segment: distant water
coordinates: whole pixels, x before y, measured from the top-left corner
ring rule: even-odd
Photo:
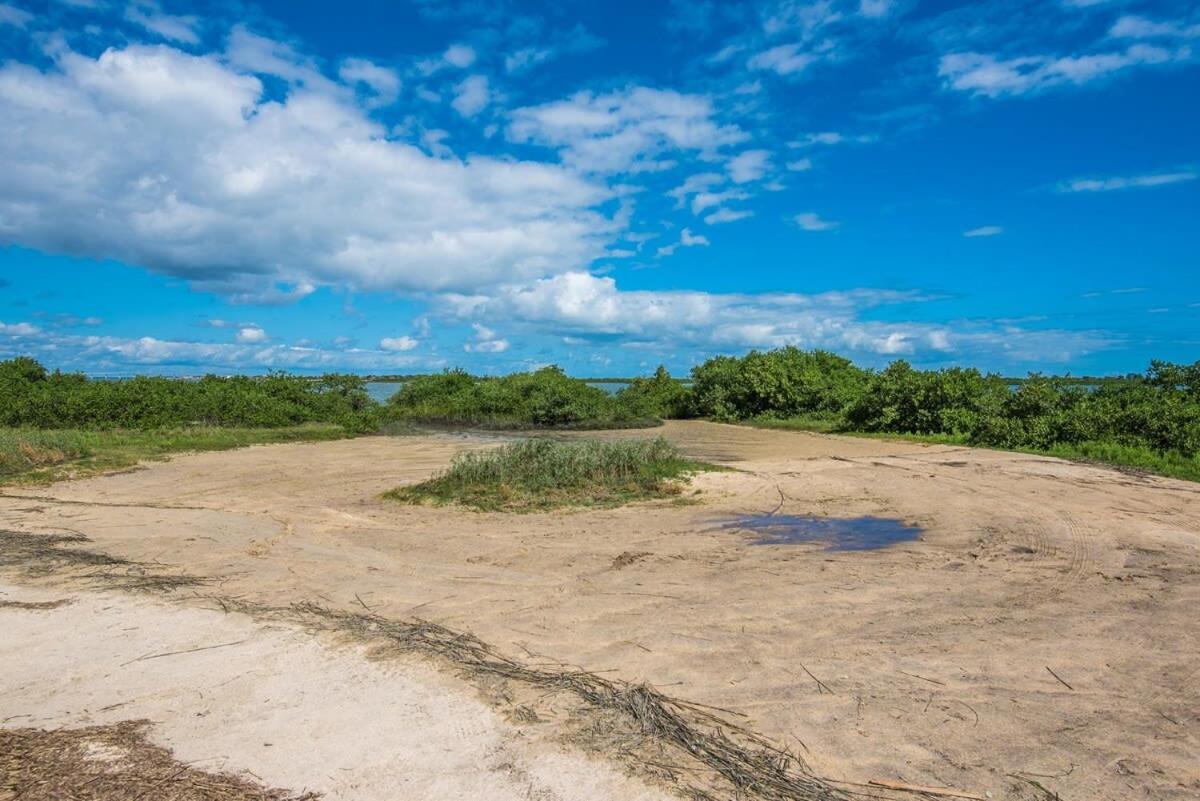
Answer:
[[[381,403],[385,403],[389,398],[403,386],[403,382],[396,381],[392,382],[375,381],[366,383],[366,390],[369,396],[374,400]]]
[[[901,520],[868,516],[852,518],[829,518],[809,516],[775,515],[758,514],[738,517],[723,524],[724,529],[749,531],[758,536],[754,544],[773,545],[815,542],[825,544],[830,551],[868,550],[881,548],[893,544],[917,539],[923,529],[905,525]]]

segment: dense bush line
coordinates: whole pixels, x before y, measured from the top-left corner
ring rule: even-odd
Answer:
[[[147,429],[195,425],[275,428],[313,422],[334,423],[356,432],[379,428],[381,407],[368,397],[363,380],[355,376],[330,374],[316,380],[276,373],[260,377],[235,376],[231,377],[206,376],[195,381],[156,377],[139,377],[122,381],[91,380],[79,373],[49,372],[32,358],[22,357],[0,362],[0,426],[45,429],[91,429],[106,428]]]
[[[716,357],[693,369],[694,385],[687,405],[692,415],[727,420],[808,418],[826,420],[832,428],[847,431],[926,435],[951,435],[971,444],[1038,451],[1126,454],[1122,461],[1138,461],[1137,450],[1191,459],[1200,455],[1200,361],[1188,366],[1155,361],[1145,373],[1086,386],[1075,381],[1033,374],[1015,385],[998,375],[984,375],[973,369],[917,370],[901,359],[880,371],[863,370],[832,354],[784,348],[767,353],[753,352],[741,358]]]
[[[944,437],[976,445],[1082,455],[1200,477],[1200,362],[1184,365],[1154,361],[1144,374],[1080,385],[1079,381],[1035,375],[1017,382],[971,369],[918,370],[901,359],[880,371],[866,370],[833,353],[785,348],[738,357],[716,356],[693,369],[691,386],[686,386],[661,368],[651,377],[636,379],[614,396],[552,367],[495,378],[476,377],[458,370],[410,378],[385,406],[370,400],[361,377],[331,374],[315,380],[277,373],[261,377],[206,377],[195,382],[145,376],[125,381],[90,380],[80,374],[50,373],[34,360],[23,357],[0,362],[0,426],[39,429],[149,429],[198,425],[273,428],[309,423],[334,423],[352,432],[376,431],[389,420],[510,428],[600,428],[645,425],[664,418],[699,417],[725,421],[785,421],[842,431]]]
[[[451,425],[487,426],[497,428],[589,428],[622,427],[655,422],[655,402],[628,403],[580,380],[568,377],[557,367],[551,366],[532,372],[511,374],[503,377],[476,377],[460,370],[449,370],[439,374],[413,377],[388,402],[389,414],[400,419]],[[678,382],[671,381],[672,389],[678,389]]]

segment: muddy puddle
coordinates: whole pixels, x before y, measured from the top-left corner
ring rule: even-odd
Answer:
[[[744,531],[755,535],[754,545],[779,545],[805,543],[823,544],[830,551],[850,551],[880,549],[897,543],[916,540],[922,532],[922,528],[906,525],[902,520],[869,516],[849,518],[832,518],[811,516],[755,514],[740,516],[721,523],[726,530]]]

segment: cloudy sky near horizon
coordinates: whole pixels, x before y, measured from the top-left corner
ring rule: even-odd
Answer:
[[[636,375],[662,362],[677,373],[712,355],[791,344],[830,349],[872,366],[902,357],[924,366],[967,364],[1011,374],[1035,369],[1098,374],[1141,370],[1151,358],[1200,359],[1200,13],[1193,2],[1118,0],[939,2],[907,0],[553,2],[344,0],[340,3],[137,0],[0,0],[0,357],[29,353],[51,366],[109,374],[260,370],[414,372],[454,365],[498,373],[556,362],[577,375]]]

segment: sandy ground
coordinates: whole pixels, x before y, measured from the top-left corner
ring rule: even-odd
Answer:
[[[327,648],[307,633],[279,625],[268,627],[246,617],[105,593],[55,593],[0,583],[0,601],[35,602],[70,599],[70,603],[51,609],[0,608],[5,640],[0,652],[0,718],[5,726],[53,730],[149,719],[152,739],[185,764],[212,772],[248,775],[264,785],[319,793],[323,798],[365,801],[495,799],[499,801],[577,801],[618,798],[665,801],[667,796],[625,777],[608,766],[529,740],[476,697],[472,689],[426,665],[408,661],[365,659],[360,651]]]
[[[315,599],[353,610],[362,600],[383,616],[419,616],[473,633],[508,653],[542,655],[746,714],[748,726],[801,753],[819,774],[852,782],[887,779],[956,787],[998,799],[1042,799],[1035,783],[1071,801],[1102,799],[1195,799],[1200,783],[1200,485],[1024,455],[674,421],[662,429],[607,436],[666,435],[692,453],[739,469],[697,477],[697,503],[517,516],[398,506],[378,499],[383,490],[425,477],[474,440],[444,435],[274,446],[184,457],[140,471],[0,496],[0,527],[29,531],[78,531],[95,540],[95,548],[129,559],[158,561],[221,580],[221,591],[268,603]],[[817,545],[760,546],[718,524],[732,514],[775,511],[792,514],[892,516],[925,528],[922,539],[874,551],[830,552]],[[29,621],[19,637],[53,641],[63,628],[46,616]],[[35,698],[23,691],[3,694],[0,719]],[[272,785],[295,788],[309,779],[301,773],[269,777]],[[205,622],[191,636],[220,641]],[[36,673],[44,649],[23,658]]]

